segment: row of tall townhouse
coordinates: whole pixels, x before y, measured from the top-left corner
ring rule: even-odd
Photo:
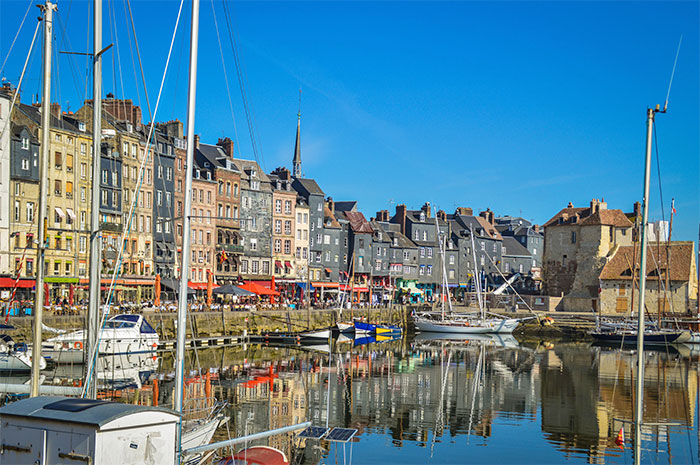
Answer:
[[[425,299],[438,292],[442,285],[466,291],[474,287],[475,280],[493,288],[505,274],[517,273],[531,278],[539,268],[540,233],[522,218],[495,218],[490,209],[475,216],[469,208],[458,208],[454,213],[434,212],[428,202],[416,211],[399,204],[392,217],[385,209],[367,220],[355,201],[333,201],[314,179],[302,175],[300,125],[299,118],[291,170],[280,166],[267,175],[257,161],[236,157],[231,138],[219,138],[215,144],[203,143],[195,135],[191,211],[185,212],[186,142],[181,121],[142,124],[140,109],[130,100],[115,99],[109,93],[104,102],[100,164],[100,226],[103,247],[101,260],[105,285],[117,270],[117,301],[153,299],[156,276],[160,277],[163,292],[172,297],[178,289],[182,260],[184,218],[190,216],[189,286],[202,291],[210,277],[219,285],[252,281],[284,292],[291,299],[312,288],[317,298],[332,298],[351,288],[360,300],[387,300],[397,286],[410,299]],[[49,237],[46,268],[51,298],[85,298],[88,273],[92,159],[92,102],[88,100],[76,113],[65,113],[55,103],[52,107],[50,146]],[[0,290],[12,289],[18,273],[29,290],[34,274],[39,176],[40,107],[18,103],[13,111],[4,155],[9,152],[10,176],[10,194],[0,210],[0,227],[3,212],[8,212],[8,239],[0,252],[0,265],[5,265]]]

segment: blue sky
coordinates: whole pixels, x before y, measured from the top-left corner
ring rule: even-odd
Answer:
[[[261,160],[266,171],[291,163],[296,125],[298,89],[302,87],[302,154],[304,175],[314,178],[336,200],[357,199],[366,217],[402,202],[415,209],[426,201],[450,212],[458,205],[521,216],[542,224],[570,201],[584,207],[593,197],[606,199],[609,207],[628,211],[641,196],[645,137],[645,108],[664,101],[679,38],[684,36],[672,89],[668,114],[657,116],[661,176],[666,218],[672,196],[676,201],[674,239],[696,240],[700,217],[699,2],[567,2],[245,2],[227,3],[254,119]],[[226,135],[234,139],[242,158],[253,156],[222,0],[201,2],[201,28],[196,130],[207,143]],[[131,0],[151,107],[156,99],[179,3],[172,1]],[[106,54],[104,91],[132,99],[148,113],[138,70],[134,71],[125,4],[119,0],[105,1],[104,43],[114,42],[115,29],[119,46]],[[190,4],[186,2],[156,120],[185,119]],[[60,0],[57,48],[84,51],[87,46],[90,3],[74,0]],[[60,55],[53,98],[76,110],[85,98],[85,59]],[[22,17],[30,2],[0,1],[0,58],[4,60]],[[38,10],[33,5],[2,75],[16,84],[29,45]],[[23,100],[40,91],[40,55],[35,52],[24,88]],[[656,159],[652,160],[651,217],[661,219]],[[232,117],[217,36],[218,26],[233,110]]]

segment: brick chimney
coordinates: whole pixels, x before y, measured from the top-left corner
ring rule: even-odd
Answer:
[[[389,220],[389,214],[388,210],[381,210],[376,213],[376,217],[377,221],[384,222],[388,222]]]
[[[536,224],[532,226],[534,227],[533,228],[536,233],[539,233],[540,229],[540,226]]]
[[[287,181],[291,181],[291,172],[285,167],[279,167],[274,170],[271,174],[276,176],[280,178],[280,180]]]
[[[233,159],[234,157],[234,142],[228,137],[224,137],[226,138],[219,138],[217,142],[217,145],[223,148],[224,152],[226,153],[229,158]]]
[[[471,208],[465,207],[457,207],[455,211],[456,216],[457,215],[468,216],[473,216],[473,211]]]
[[[335,206],[333,198],[329,196],[326,200],[326,203],[331,213],[335,214],[335,210],[334,208]]]
[[[396,206],[396,212],[395,216],[398,223],[401,229],[401,233],[405,235],[406,227],[406,222],[407,208],[405,204],[401,204]]]
[[[572,208],[574,207],[572,202],[570,202],[567,204],[567,208]]]
[[[439,210],[436,214],[437,218],[445,222],[447,221],[447,215],[445,211],[441,210]]]
[[[641,207],[641,203],[639,202],[635,202],[633,206],[633,213],[635,217],[637,217],[641,218],[642,214]]]
[[[426,218],[431,218],[431,206],[429,202],[427,202],[421,207],[421,211],[425,213]]]
[[[199,148],[200,138],[201,137],[197,134],[195,134],[194,137],[194,148],[197,149]]]
[[[494,214],[489,208],[486,209],[488,210],[480,212],[479,215],[480,216],[485,219],[488,223],[492,225],[495,223],[495,219]]]
[[[52,115],[58,119],[61,119],[61,107],[60,103],[51,103],[50,106],[50,111]]]
[[[591,200],[590,205],[590,210],[591,214],[597,213],[600,209],[600,200],[595,198]]]

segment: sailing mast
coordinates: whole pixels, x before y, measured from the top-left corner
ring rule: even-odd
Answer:
[[[176,363],[176,370],[174,400],[174,409],[182,414],[183,404],[184,375],[187,299],[190,253],[190,233],[192,194],[192,179],[194,159],[194,136],[197,65],[199,14],[199,0],[192,0],[192,7],[189,73],[187,117],[186,123],[187,131],[186,137],[187,143],[186,153],[185,194],[183,226],[183,240],[177,322]],[[182,444],[181,438],[182,426],[182,418],[180,418],[178,432],[176,464],[180,463]]]
[[[639,293],[637,343],[637,354],[638,358],[635,415],[635,450],[634,461],[635,465],[639,465],[641,461],[640,453],[641,447],[641,431],[643,411],[643,397],[642,392],[644,377],[644,365],[642,356],[643,352],[645,323],[644,322],[646,279],[647,242],[648,242],[647,231],[650,175],[652,138],[652,132],[656,112],[665,113],[667,103],[662,111],[657,104],[656,109],[647,108],[646,149],[642,209],[641,237],[640,252]]]
[[[480,278],[477,277],[477,265],[475,244],[474,237],[474,232],[472,227],[470,227],[470,234],[474,267],[473,279],[475,286],[475,291],[477,294],[477,299],[481,318],[483,319],[485,317],[484,312],[481,293],[480,289],[481,287]]]
[[[98,357],[97,348],[99,328],[99,310],[101,302],[101,294],[100,290],[102,265],[101,258],[102,241],[100,229],[100,204],[101,124],[102,104],[101,100],[102,72],[102,0],[94,0],[93,8],[93,133],[92,174],[91,217],[89,279],[88,319],[87,328],[87,338],[85,348],[86,367],[88,371],[86,382],[86,397],[91,398],[96,398],[97,392],[97,371],[89,365],[93,357]]]
[[[42,345],[42,322],[44,299],[44,283],[47,218],[48,177],[49,155],[50,113],[52,51],[52,40],[53,12],[57,9],[56,5],[47,0],[46,4],[38,6],[44,13],[43,79],[43,88],[41,112],[41,137],[38,229],[37,272],[34,313],[33,350],[31,373],[31,397],[39,396],[41,349]]]

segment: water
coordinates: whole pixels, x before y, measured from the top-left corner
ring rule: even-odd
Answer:
[[[489,339],[480,341],[400,340],[353,347],[352,343],[338,344],[332,356],[315,348],[275,348],[256,345],[189,351],[188,368],[212,372],[212,396],[229,401],[230,422],[216,433],[219,440],[310,420],[317,426],[357,428],[357,438],[346,445],[324,441],[301,441],[290,435],[257,442],[279,448],[302,463],[373,464],[590,463],[633,464],[632,453],[635,352],[576,343],[520,344],[516,340]],[[698,386],[698,357],[685,348],[645,352],[643,463],[698,464],[698,430],[696,425]],[[165,354],[158,360],[161,406],[172,401],[172,355]],[[130,402],[139,390],[121,390],[122,399]],[[624,450],[614,442],[621,427],[625,432]],[[191,381],[189,395],[201,394],[201,385]]]

